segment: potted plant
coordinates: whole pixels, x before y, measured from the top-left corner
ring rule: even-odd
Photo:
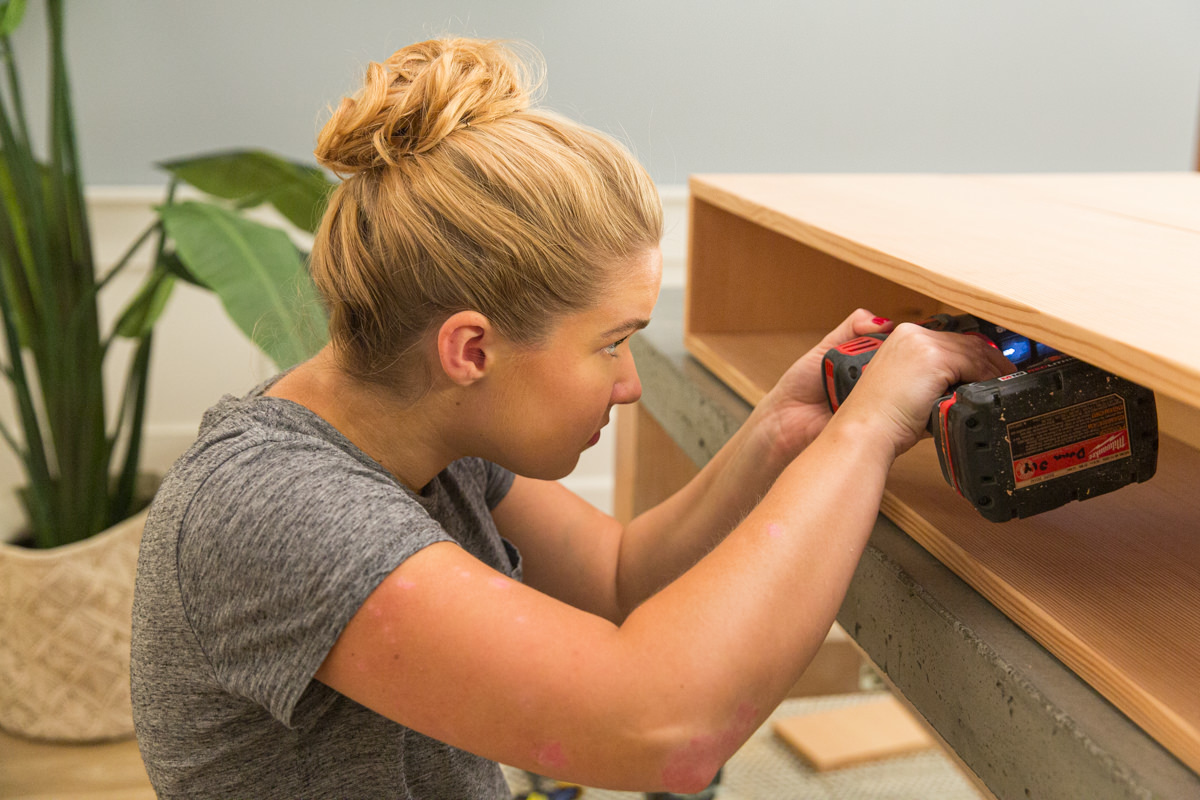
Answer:
[[[235,323],[281,367],[298,362],[317,350],[325,337],[323,317],[308,278],[304,256],[284,230],[247,218],[245,209],[269,203],[298,228],[312,232],[331,184],[317,168],[296,164],[259,150],[222,153],[166,163],[170,184],[152,222],[115,264],[101,271],[94,260],[76,142],[64,47],[63,0],[46,0],[49,39],[48,128],[41,154],[31,139],[11,35],[23,17],[25,0],[0,1],[0,52],[5,72],[0,98],[0,371],[12,394],[16,421],[0,425],[0,436],[19,458],[26,481],[20,492],[32,547],[0,544],[0,727],[34,737],[75,740],[111,738],[131,734],[128,679],[129,615],[141,522],[136,512],[149,501],[140,479],[141,445],[155,327],[178,279],[213,290]],[[151,268],[114,323],[103,325],[97,302],[116,277],[146,248],[152,248]],[[116,351],[123,350],[118,409],[106,408],[105,378]],[[181,184],[197,199],[179,200]]]

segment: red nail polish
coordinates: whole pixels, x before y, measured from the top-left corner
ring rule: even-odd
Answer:
[[[877,325],[882,325],[892,321],[888,318],[878,317],[874,317],[872,320],[873,323]]]

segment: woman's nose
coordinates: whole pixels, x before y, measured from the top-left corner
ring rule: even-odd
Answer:
[[[642,387],[633,358],[629,357],[627,361],[629,365],[622,373],[613,388],[612,399],[613,404],[627,404],[636,402],[642,396]]]

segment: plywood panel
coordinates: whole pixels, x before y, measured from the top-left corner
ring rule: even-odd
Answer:
[[[1196,176],[1188,173],[1148,173],[1139,175],[1119,174],[1090,174],[1074,175],[1065,180],[1063,175],[998,175],[972,176],[977,180],[1008,188],[1026,195],[1034,194],[1050,200],[1125,216],[1158,225],[1172,226],[1200,233],[1200,194],[1196,190]]]
[[[155,794],[145,771],[136,742],[132,739],[92,744],[61,744],[29,740],[0,732],[0,798],[20,798],[24,800],[154,800]]]
[[[826,771],[916,752],[932,748],[936,742],[895,698],[884,696],[878,700],[837,709],[779,720],[773,724],[774,732],[817,771]]]
[[[1200,408],[1196,408],[1164,396],[1159,396],[1156,403],[1159,421],[1160,432],[1171,436],[1185,443],[1195,449],[1200,450]]]
[[[794,361],[820,342],[826,332],[810,331],[747,333],[696,333],[687,335],[684,340],[688,350],[742,397],[752,404],[757,404],[774,383]]]
[[[882,511],[1188,765],[1200,770],[1200,685],[1194,680],[1200,659],[1200,494],[1196,492],[1200,453],[1166,437],[1161,442],[1158,474],[1151,481],[1029,518],[996,525],[981,518],[943,482],[932,443],[927,440],[898,460],[890,475]]]
[[[1048,195],[1044,190],[1013,191],[974,177],[931,175],[753,175],[694,177],[691,188],[698,198],[851,265],[1009,327],[1194,406],[1200,406],[1200,354],[1191,342],[1195,303],[1200,294],[1200,234],[1187,225],[1165,225],[1103,208],[1086,207]],[[1095,194],[1133,191],[1139,184],[1139,175],[1094,187]],[[1200,196],[1200,175],[1187,174],[1180,179],[1192,194]],[[1064,192],[1081,192],[1070,176],[1060,176],[1056,185]]]
[[[798,328],[831,330],[858,306],[893,319],[919,319],[933,312],[938,303],[916,291],[854,268],[827,253],[700,200],[692,199],[689,235],[689,268],[685,302],[685,328],[699,332],[747,332],[786,331]]]
[[[617,457],[615,479],[614,516],[623,523],[627,523],[639,514],[662,502],[680,489],[698,473],[699,469],[675,443],[657,421],[638,404],[617,406]]]

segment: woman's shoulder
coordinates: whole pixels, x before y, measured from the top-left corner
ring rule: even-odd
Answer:
[[[164,478],[155,499],[156,510],[175,527],[191,509],[237,503],[296,504],[312,498],[354,494],[393,502],[405,500],[407,493],[390,474],[325,421],[301,405],[280,398],[250,395],[240,398],[226,396],[206,412],[194,442],[174,463]]]
[[[284,467],[290,461],[309,463],[316,461],[341,462],[381,476],[386,475],[386,470],[352,443],[334,427],[303,405],[283,398],[253,393],[240,398],[227,395],[205,413],[195,441],[175,466],[188,471],[206,471],[238,458]]]

